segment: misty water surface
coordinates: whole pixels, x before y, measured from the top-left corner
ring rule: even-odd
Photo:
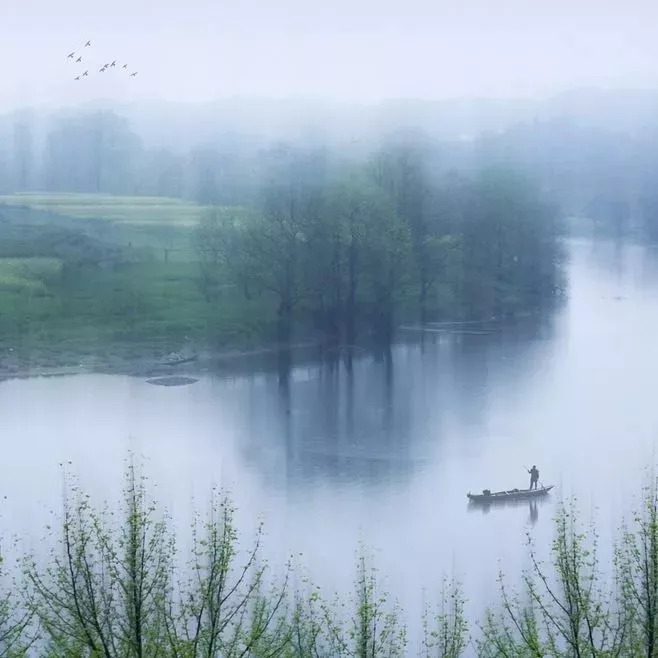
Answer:
[[[180,525],[185,526],[195,505],[202,509],[214,484],[230,488],[239,507],[241,528],[251,534],[260,518],[266,523],[266,553],[279,565],[291,551],[316,582],[331,589],[350,586],[359,540],[372,549],[385,584],[412,613],[422,604],[424,587],[430,601],[443,573],[463,578],[473,612],[494,600],[498,568],[515,573],[528,564],[525,537],[529,531],[541,547],[549,544],[556,501],[561,495],[576,493],[586,514],[594,511],[604,538],[609,538],[641,487],[658,432],[655,385],[658,362],[658,251],[643,247],[581,241],[570,243],[570,296],[567,305],[552,315],[486,335],[450,335],[430,330],[421,346],[418,332],[405,332],[389,357],[357,356],[351,375],[342,363],[306,363],[294,368],[288,388],[280,385],[276,372],[260,370],[256,361],[247,375],[204,374],[195,385],[176,388],[151,386],[139,378],[93,375],[8,381],[0,384],[0,430],[3,440],[2,517],[5,530],[19,532],[36,547],[51,509],[61,506],[62,476],[58,463],[72,460],[70,468],[95,495],[106,498],[117,494],[128,449],[144,455],[147,472],[158,485],[156,496],[171,509]],[[533,510],[528,504],[489,511],[467,511],[466,491],[528,486],[524,465],[538,464],[541,482],[556,484],[556,495]]]

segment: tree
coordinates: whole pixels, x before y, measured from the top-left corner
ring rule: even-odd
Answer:
[[[18,594],[18,585],[16,581],[10,582],[10,574],[5,563],[6,557],[3,552],[0,556],[0,580],[2,584],[2,591],[0,595],[0,658],[18,658],[26,655],[36,638],[33,623],[34,618],[30,611],[25,609],[21,604]]]
[[[252,289],[256,286],[257,278],[247,243],[249,227],[257,223],[258,219],[252,209],[240,208],[222,208],[212,207],[205,212],[194,235],[193,242],[201,267],[201,287],[206,300],[210,302],[216,299],[219,288],[223,285],[234,285],[239,287],[247,299],[251,299]]]
[[[402,274],[403,260],[407,257],[408,235],[384,193],[359,171],[349,171],[329,187],[325,195],[326,202],[309,231],[306,259],[306,278],[310,293],[315,302],[315,311],[323,329],[334,343],[343,342],[353,346],[356,336],[357,316],[370,306],[370,312],[375,314],[387,308],[385,312],[392,315],[395,295],[399,288]]]
[[[429,201],[431,193],[428,177],[428,153],[423,140],[418,135],[413,138],[403,137],[386,146],[376,155],[371,164],[372,177],[390,197],[399,216],[407,225],[411,239],[415,268],[417,272],[417,291],[420,317],[423,323],[426,318],[427,297],[436,280],[433,271],[434,260],[436,255],[432,238],[436,236],[436,227],[430,227],[430,206]]]
[[[219,144],[207,145],[196,148],[191,152],[189,160],[189,171],[190,179],[188,183],[190,195],[197,203],[216,205],[241,205],[248,201],[253,201],[253,166],[243,146],[233,140],[221,140]]]
[[[624,530],[621,543],[617,550],[616,562],[620,570],[619,582],[623,600],[623,610],[629,623],[627,631],[628,646],[633,652],[628,654],[653,658],[658,657],[658,484],[655,480],[651,486],[645,488],[642,510],[634,515],[632,527]]]
[[[277,336],[279,344],[288,345],[292,335],[293,313],[308,293],[304,267],[311,227],[316,224],[325,204],[323,190],[326,174],[326,154],[321,151],[299,151],[284,144],[279,146],[274,152],[258,204],[257,218],[246,225],[244,232],[244,247],[252,273],[255,288],[274,295],[277,305]]]
[[[287,575],[281,585],[265,590],[266,567],[259,563],[261,528],[251,549],[243,556],[238,549],[238,536],[233,518],[234,510],[226,496],[214,493],[209,517],[205,522],[196,518],[192,530],[192,552],[185,569],[190,576],[177,581],[178,596],[171,591],[165,602],[165,624],[169,645],[174,656],[221,656],[231,658],[253,655],[272,656],[280,655],[282,650],[289,642],[288,625],[282,616],[287,589]]]
[[[35,150],[32,126],[32,120],[31,115],[27,114],[17,118],[14,123],[13,130],[13,156],[14,190],[22,192],[31,189],[35,182]]]
[[[438,609],[431,616],[426,608],[423,620],[423,631],[422,651],[427,658],[433,657],[442,658],[460,658],[466,648],[468,640],[468,625],[464,609],[465,602],[461,586],[454,580],[450,582],[444,579]]]
[[[140,183],[139,188],[142,193],[155,196],[183,198],[185,183],[185,158],[166,149],[155,149],[145,154],[139,177]]]
[[[555,519],[555,536],[552,546],[552,559],[550,567],[541,562],[534,547],[530,544],[531,569],[523,574],[524,598],[510,594],[501,580],[502,609],[499,615],[487,612],[479,649],[482,657],[523,656],[540,658],[547,655],[568,657],[601,656],[619,657],[633,655],[629,650],[626,613],[620,599],[607,590],[599,568],[596,534],[593,529],[588,533],[581,531],[576,517],[574,501],[560,507]]]
[[[518,309],[536,309],[541,302],[554,295],[559,283],[557,276],[561,253],[557,238],[558,226],[554,209],[544,202],[538,191],[527,179],[507,170],[492,169],[481,172],[470,186],[464,202],[463,219],[460,227],[462,263],[460,294],[467,315],[476,318],[488,318],[514,312]]]
[[[100,111],[94,113],[58,119],[48,135],[45,162],[45,177],[47,188],[54,191],[101,192],[131,194],[135,192],[135,180],[142,148],[140,139],[131,131],[127,120],[120,117],[111,112]]]
[[[38,618],[55,655],[94,655],[110,658],[128,657],[135,658],[159,655],[167,644],[163,612],[163,605],[167,595],[173,555],[173,542],[164,520],[156,518],[154,505],[147,500],[145,487],[131,463],[127,471],[123,503],[123,519],[115,526],[108,510],[100,512],[92,507],[89,497],[73,486],[68,489],[72,496],[65,501],[63,523],[62,552],[53,550],[50,565],[42,569],[33,557],[26,558],[26,574],[28,582],[29,608]]]
[[[212,209],[206,215],[199,228],[196,238],[197,252],[200,253],[205,286],[208,291],[213,284],[212,277],[222,268],[227,281],[242,288],[248,298],[253,293],[270,295],[276,300],[277,338],[281,345],[289,344],[292,334],[294,311],[307,294],[303,263],[307,247],[309,227],[313,224],[322,204],[322,198],[317,189],[301,175],[302,164],[298,158],[291,158],[284,164],[283,171],[276,172],[262,193],[259,205],[253,209]]]
[[[326,642],[321,653],[316,651],[315,655],[330,655],[342,658],[395,658],[406,655],[407,644],[406,629],[400,620],[400,610],[394,605],[389,603],[387,595],[379,589],[375,569],[367,566],[364,553],[359,556],[352,600],[353,608],[351,619],[346,620],[334,617],[326,603],[324,607]]]
[[[273,294],[277,300],[277,336],[279,344],[289,344],[292,333],[293,312],[306,293],[306,285],[303,274],[302,261],[306,245],[308,229],[314,215],[319,212],[320,197],[290,186],[277,185],[267,189],[258,221],[250,223],[245,229],[245,250],[250,258],[256,287]]]
[[[249,656],[277,656],[290,641],[284,603],[287,595],[287,577],[278,585],[267,586],[266,569],[260,558],[260,529],[251,550],[239,550],[232,506],[225,495],[214,492],[207,519],[195,518],[192,529],[192,548],[188,559],[179,563],[167,515],[160,515],[131,463],[127,470],[122,512],[118,519],[107,508],[99,510],[92,505],[89,496],[70,484],[67,491],[59,550],[53,549],[49,563],[41,567],[33,556],[25,557],[27,615],[35,614],[41,626],[46,656],[101,656],[105,658],[143,658],[159,656],[219,656],[230,658]],[[26,638],[25,621],[30,617],[11,611],[14,627],[3,626],[5,609],[0,601],[0,656],[19,657],[19,642]],[[16,653],[4,652],[3,639],[13,643]]]

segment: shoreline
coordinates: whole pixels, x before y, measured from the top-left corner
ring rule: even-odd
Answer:
[[[206,346],[194,352],[195,358],[179,363],[168,363],[164,360],[168,354],[163,354],[160,360],[150,355],[148,349],[134,350],[130,357],[118,350],[104,355],[82,356],[78,365],[44,365],[43,360],[55,361],[65,353],[54,351],[35,359],[35,366],[26,365],[20,355],[12,356],[3,364],[4,359],[0,359],[0,382],[20,379],[60,377],[90,374],[117,375],[140,377],[148,377],[179,374],[198,374],[212,371],[211,365],[224,362],[229,363],[245,358],[276,354],[285,348],[275,344],[243,349],[212,349]],[[321,347],[321,342],[317,340],[308,340],[295,342],[287,348],[293,351]]]
[[[336,353],[350,349],[360,353],[378,349],[366,339],[354,345],[328,345],[320,338],[307,336],[285,347],[275,342],[238,346],[212,347],[208,342],[191,340],[181,348],[181,340],[175,343],[154,338],[128,344],[122,343],[98,344],[95,348],[87,343],[83,351],[61,346],[50,349],[36,348],[31,351],[27,348],[0,347],[0,382],[16,379],[25,379],[41,377],[59,377],[89,374],[124,375],[144,378],[166,375],[196,375],[220,371],[225,364],[236,364],[242,360],[260,357],[272,357],[286,349],[293,354],[313,349]],[[461,320],[428,321],[424,326],[417,324],[403,324],[397,327],[393,343],[400,341],[404,336],[429,336],[439,334],[459,336],[485,337],[538,316],[541,312],[526,311],[518,313],[514,319],[493,318],[467,321]],[[188,358],[184,361],[169,363],[165,360],[172,352]]]

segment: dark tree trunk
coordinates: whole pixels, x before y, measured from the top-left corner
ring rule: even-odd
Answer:
[[[292,304],[287,300],[281,300],[278,307],[277,314],[277,335],[278,343],[282,346],[289,345],[290,343],[292,331]]]
[[[421,286],[419,302],[420,309],[419,310],[419,316],[421,327],[425,327],[427,320],[427,286],[423,283]]]
[[[281,393],[283,394],[286,400],[286,407],[288,413],[290,409],[290,375],[292,364],[292,358],[290,350],[288,346],[286,346],[279,351],[277,359],[278,381]]]
[[[348,291],[345,310],[345,323],[346,343],[350,346],[354,345],[356,338],[356,311],[357,275],[357,253],[356,248],[353,244],[349,249],[348,266],[348,274],[349,278]]]

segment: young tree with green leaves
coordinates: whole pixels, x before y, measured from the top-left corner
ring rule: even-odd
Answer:
[[[627,619],[613,583],[608,583],[601,573],[597,552],[597,536],[593,527],[587,532],[581,531],[577,518],[575,501],[559,506],[555,520],[555,536],[552,544],[550,564],[543,564],[531,542],[529,546],[532,568],[522,574],[523,588],[521,594],[511,594],[500,577],[502,608],[497,615],[489,610],[486,614],[482,637],[478,644],[481,655],[486,657],[517,656],[542,658],[547,655],[568,658],[626,656],[628,647],[626,623]]]
[[[642,509],[634,515],[632,526],[624,528],[620,544],[617,549],[616,560],[620,572],[619,585],[623,599],[623,609],[628,623],[627,638],[630,655],[647,658],[655,658],[658,654],[658,483],[655,481],[644,489]]]
[[[127,469],[122,508],[117,514],[106,507],[99,511],[94,508],[88,495],[82,492],[76,484],[69,480],[62,521],[62,536],[51,553],[49,563],[44,566],[33,556],[27,556],[25,563],[26,592],[29,611],[38,619],[48,645],[59,655],[90,655],[108,658],[138,658],[160,655],[167,644],[163,612],[174,546],[164,518],[158,518],[154,504],[148,500],[144,480],[137,475],[132,462]]]

